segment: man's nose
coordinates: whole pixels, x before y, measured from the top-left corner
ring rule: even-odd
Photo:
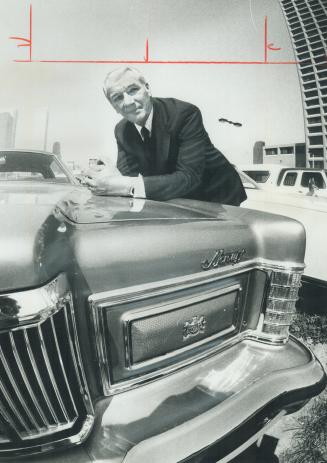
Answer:
[[[128,106],[134,103],[134,100],[132,96],[127,93],[124,93],[124,102],[123,100],[124,106]]]

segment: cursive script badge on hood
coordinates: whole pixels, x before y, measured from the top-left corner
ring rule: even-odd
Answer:
[[[225,252],[225,250],[223,249],[216,250],[214,254],[211,258],[203,260],[201,263],[201,267],[203,270],[207,270],[230,264],[234,265],[241,261],[242,256],[246,254],[246,250],[244,248],[242,249]]]

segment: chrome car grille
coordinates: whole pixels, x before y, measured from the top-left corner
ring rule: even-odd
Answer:
[[[78,434],[85,432],[85,423],[90,422],[92,408],[80,363],[78,346],[76,342],[75,329],[72,306],[70,300],[62,303],[56,312],[50,313],[47,318],[31,325],[17,326],[8,330],[0,332],[0,458],[18,448],[31,454],[31,448],[38,446],[37,453],[43,449],[39,446],[45,445],[51,449],[51,445],[60,440],[60,445],[74,436],[74,444]]]

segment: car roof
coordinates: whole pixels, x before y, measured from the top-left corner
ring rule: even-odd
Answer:
[[[39,154],[43,154],[49,156],[57,156],[57,155],[51,152],[46,151],[42,150],[24,149],[1,149],[0,152],[0,154],[13,153],[26,153]]]
[[[238,164],[238,168],[242,170],[259,170],[257,171],[270,170],[281,171],[283,170],[300,171],[316,172],[327,171],[324,169],[315,168],[295,167],[291,167],[283,165],[271,164]]]
[[[284,166],[277,165],[273,164],[238,164],[237,167],[242,170],[281,170],[279,169],[286,167]]]

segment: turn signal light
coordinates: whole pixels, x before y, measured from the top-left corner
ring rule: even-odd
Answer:
[[[266,307],[262,329],[262,333],[268,335],[272,342],[283,343],[287,342],[289,335],[289,328],[293,320],[296,310],[295,305],[298,298],[298,292],[301,285],[301,272],[290,272],[272,271],[270,279],[270,284],[266,300]]]

